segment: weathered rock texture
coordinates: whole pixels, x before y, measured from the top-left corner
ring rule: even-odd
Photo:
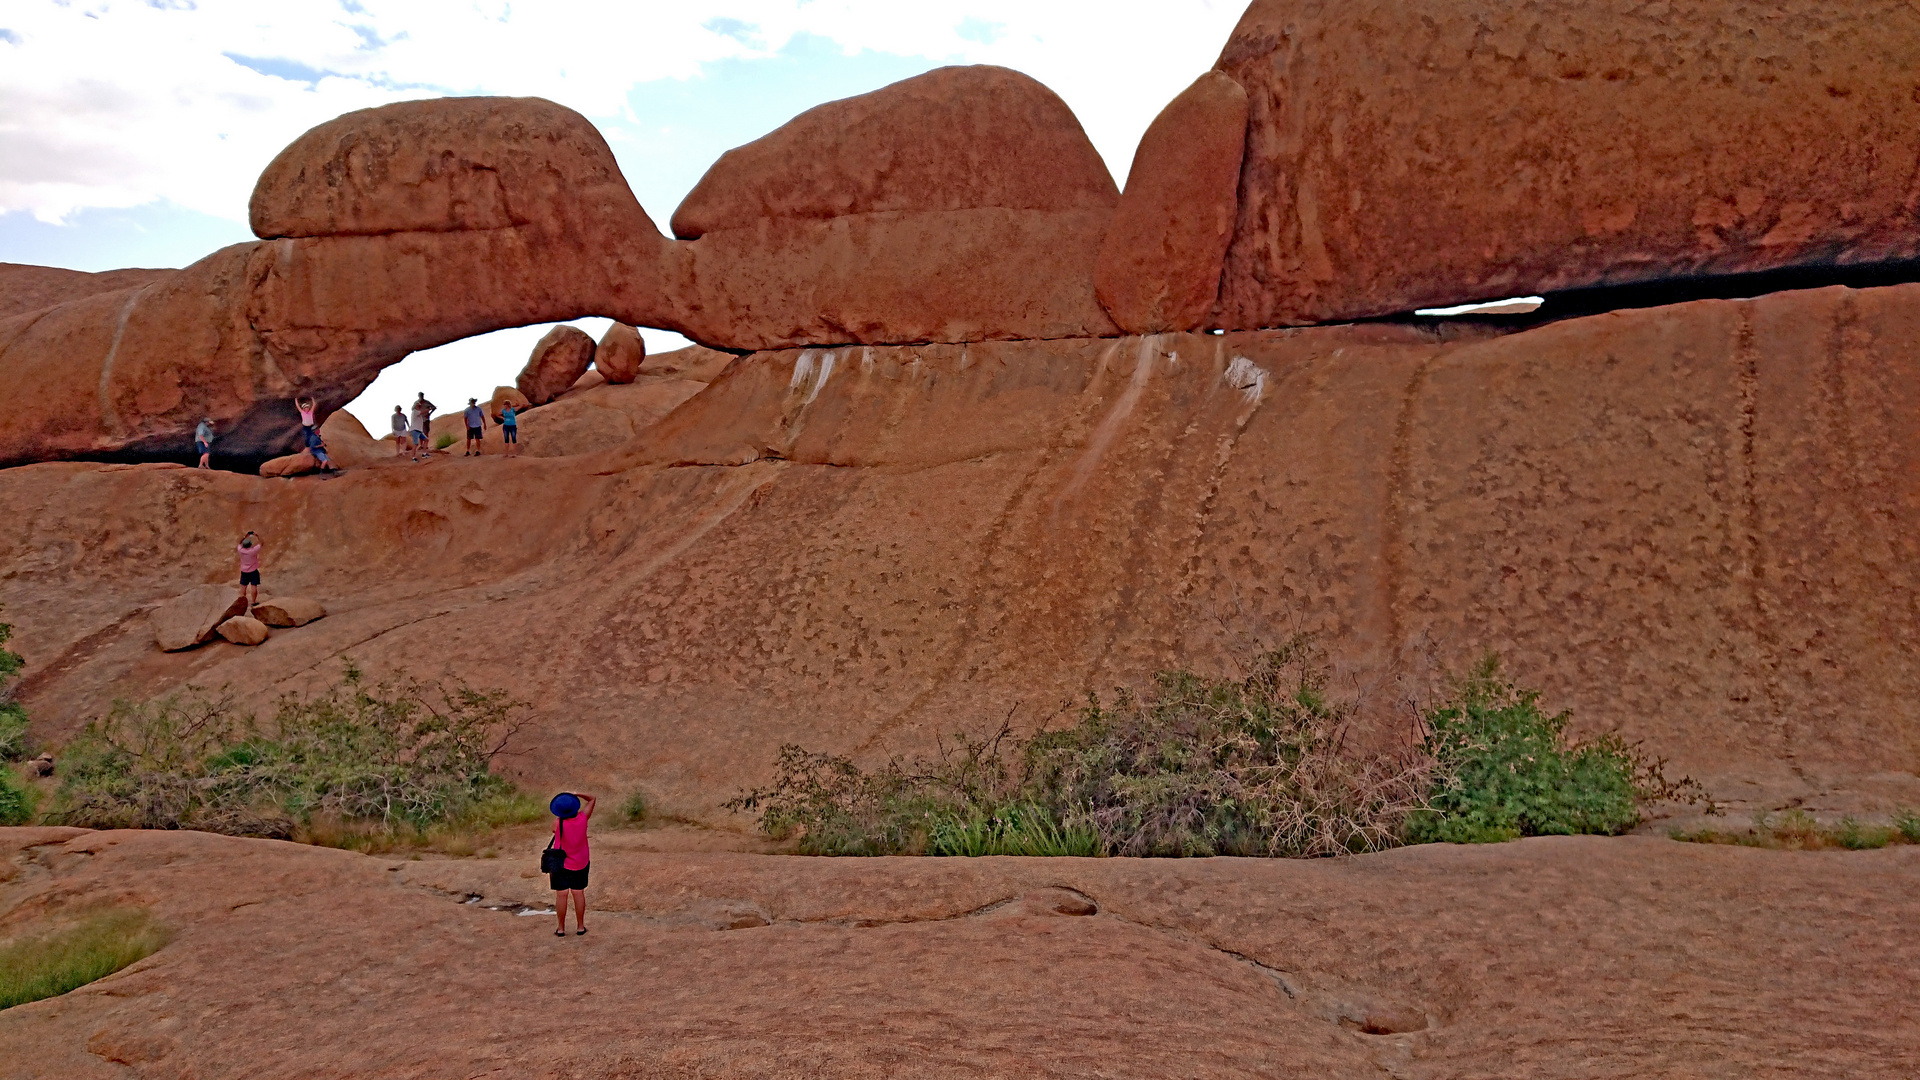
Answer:
[[[259,475],[270,478],[283,478],[304,475],[322,470],[318,460],[311,451],[303,449],[296,453],[269,459],[259,465]]]
[[[1493,651],[1585,732],[1618,730],[1736,804],[1868,809],[1920,804],[1920,737],[1906,703],[1920,698],[1920,435],[1919,286],[1806,292],[1624,312],[1493,337],[1377,325],[1238,334],[778,352],[739,359],[709,388],[678,379],[586,390],[579,402],[671,384],[699,392],[612,451],[543,458],[391,464],[305,485],[193,470],[58,464],[0,471],[0,566],[26,672],[21,695],[53,741],[112,701],[196,682],[278,692],[334,677],[327,656],[345,654],[372,670],[450,671],[534,701],[533,754],[507,766],[537,783],[646,785],[669,805],[699,816],[765,776],[780,743],[869,756],[929,747],[934,734],[995,727],[1018,702],[1026,724],[1090,689],[1136,683],[1174,663],[1226,671],[1244,642],[1311,630],[1400,732],[1399,693]],[[169,659],[124,626],[144,606],[231,573],[231,536],[255,527],[275,545],[273,588],[327,598],[329,618],[254,650]],[[543,663],[524,664],[524,642],[543,641]]]
[[[1217,324],[1228,328],[1310,323],[1577,287],[1796,266],[1867,262],[1920,255],[1915,178],[1920,172],[1920,94],[1914,90],[1920,10],[1901,0],[1876,0],[1840,5],[1798,2],[1757,9],[1741,0],[1693,0],[1655,5],[1547,0],[1255,0],[1218,62],[1251,95],[1251,119],[1235,235],[1226,260]]]
[[[292,628],[302,626],[325,615],[324,605],[310,598],[287,596],[260,600],[254,607],[253,614],[258,620],[270,627]]]
[[[1137,334],[1193,330],[1206,325],[1215,307],[1224,257],[1234,228],[1248,112],[1246,90],[1218,71],[1206,73],[1164,109],[1146,131],[1136,151],[1126,187],[1104,238],[1096,270],[1096,291],[1102,305],[1122,332]]]
[[[261,620],[244,615],[237,615],[222,622],[217,629],[218,636],[231,643],[244,646],[254,646],[264,643],[271,635],[267,624]]]
[[[0,262],[0,319],[39,310],[84,297],[144,285],[173,271],[133,268],[91,273],[60,268]]]
[[[407,103],[345,115],[296,139],[264,173],[252,207],[256,228],[271,240],[231,247],[139,287],[101,293],[0,321],[0,367],[11,385],[36,387],[32,403],[0,414],[0,464],[110,453],[185,453],[202,414],[217,420],[221,455],[262,459],[290,449],[298,421],[288,403],[298,393],[313,393],[324,416],[351,399],[385,366],[416,350],[503,327],[601,314],[648,326],[666,321],[670,250],[627,188],[600,135],[579,115],[540,99],[463,98]]]
[[[594,368],[608,382],[618,384],[631,383],[639,373],[646,356],[645,343],[637,329],[615,321],[608,328],[594,350],[592,359]]]
[[[1118,191],[1067,105],[1037,81],[1004,68],[949,67],[807,111],[768,136],[723,155],[673,215],[673,233],[683,239],[675,328],[705,344],[747,349],[819,343],[941,341],[1061,337],[1115,332],[1093,294],[1093,264]]]
[[[176,937],[146,961],[64,996],[0,1012],[0,1056],[21,1079],[191,1075],[209,1080],[326,1076],[967,1077],[1311,1077],[1341,1080],[1507,1076],[1904,1077],[1920,1069],[1920,1033],[1902,1008],[1920,953],[1920,848],[1857,852],[1767,852],[1640,838],[1553,838],[1471,847],[1437,845],[1341,860],[845,859],[646,853],[648,833],[597,829],[589,936],[554,939],[551,919],[514,916],[552,901],[527,863],[541,841],[535,825],[512,858],[407,860],[200,833],[0,829],[0,925],[23,930],[57,925],[93,904],[148,903]]]
[[[219,627],[230,618],[245,613],[246,597],[233,586],[208,584],[199,586],[152,609],[147,615],[154,642],[161,650],[169,652],[187,649],[211,639]]]
[[[554,327],[537,342],[525,367],[516,380],[516,387],[532,405],[542,405],[573,386],[592,364],[595,352],[595,343],[591,337],[576,327],[561,325]]]
[[[695,345],[665,353],[649,355],[643,361],[639,374],[689,379],[703,382],[712,382],[737,359],[737,355]]]

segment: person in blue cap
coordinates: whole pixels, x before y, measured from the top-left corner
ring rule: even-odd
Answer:
[[[562,792],[550,801],[550,810],[556,818],[554,845],[565,852],[564,869],[549,874],[551,887],[555,894],[555,908],[558,920],[556,936],[565,936],[568,905],[570,898],[576,912],[576,935],[587,934],[585,889],[588,885],[590,858],[588,842],[588,824],[597,801],[593,795]]]

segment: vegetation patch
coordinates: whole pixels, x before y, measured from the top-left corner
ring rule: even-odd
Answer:
[[[1824,825],[1803,809],[1778,814],[1762,812],[1755,815],[1750,830],[1741,831],[1707,828],[1674,831],[1670,834],[1674,839],[1689,842],[1732,845],[1780,850],[1870,850],[1894,845],[1920,844],[1920,811],[1902,809],[1893,813],[1891,823],[1884,825],[1866,823],[1853,816],[1844,817],[1836,824]]]
[[[1489,842],[1530,835],[1623,832],[1641,821],[1641,806],[1654,800],[1700,801],[1706,795],[1692,780],[1667,781],[1661,765],[1615,735],[1575,743],[1566,735],[1569,714],[1542,711],[1538,694],[1503,680],[1491,656],[1419,715],[1423,739],[1403,753],[1348,749],[1346,737],[1357,703],[1330,695],[1327,664],[1304,635],[1253,660],[1243,678],[1206,677],[1187,670],[1161,673],[1143,693],[1120,690],[1110,702],[1092,695],[1069,726],[1017,739],[1006,725],[989,740],[938,742],[935,755],[864,770],[848,759],[788,744],[778,754],[773,785],[741,794],[727,805],[759,814],[762,830],[808,854],[1211,856],[1315,857],[1374,851],[1410,842]]]
[[[27,756],[29,744],[27,712],[16,699],[13,683],[24,663],[22,656],[4,647],[11,637],[13,628],[10,624],[0,622],[0,826],[14,826],[28,824],[35,814],[36,794],[21,778],[13,764]]]
[[[283,697],[268,723],[240,711],[230,695],[187,692],[144,703],[116,702],[107,716],[90,722],[65,749],[61,761],[62,783],[47,823],[98,828],[189,828],[238,835],[302,839],[371,851],[406,843],[431,843],[435,836],[540,819],[545,809],[490,770],[516,732],[524,705],[501,691],[400,679],[370,685],[351,664],[340,681],[319,695]]]
[[[111,908],[92,912],[70,927],[0,945],[0,1009],[59,995],[111,974],[155,952],[166,944],[171,934],[143,908]]]

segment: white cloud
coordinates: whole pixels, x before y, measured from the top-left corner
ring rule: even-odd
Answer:
[[[469,93],[536,95],[559,101],[606,125],[639,124],[626,105],[628,89],[644,81],[696,78],[713,61],[772,56],[801,33],[828,39],[850,54],[863,50],[943,62],[996,63],[1025,71],[1050,86],[1071,104],[1121,182],[1139,134],[1163,104],[1212,63],[1242,8],[1241,0],[1082,2],[1031,0],[678,0],[511,3],[502,0],[241,0],[11,0],[0,17],[0,212],[25,210],[52,222],[85,207],[128,207],[162,199],[212,215],[242,220],[253,181],[276,152],[304,130],[344,111],[410,98]],[[648,207],[661,220],[672,207]]]

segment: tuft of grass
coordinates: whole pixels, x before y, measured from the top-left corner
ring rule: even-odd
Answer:
[[[434,438],[433,443],[433,449],[438,450],[445,450],[459,440],[455,435],[450,432],[443,432]]]
[[[17,761],[27,756],[29,747],[28,716],[23,706],[15,699],[12,682],[24,665],[24,658],[5,647],[12,635],[13,629],[11,624],[0,622],[0,763]]]
[[[1896,810],[1890,825],[1876,825],[1863,822],[1851,815],[1843,817],[1835,826],[1822,825],[1808,812],[1796,808],[1776,816],[1767,812],[1755,813],[1751,828],[1743,832],[1708,828],[1674,831],[1669,834],[1673,839],[1686,842],[1742,846],[1776,850],[1873,850],[1893,845],[1920,844],[1920,813],[1907,809]]]
[[[404,821],[391,824],[332,816],[317,816],[295,828],[290,838],[298,842],[355,851],[367,854],[426,851],[462,857],[486,853],[499,830],[545,820],[549,814],[541,800],[518,790],[497,793],[474,803],[448,819],[420,828]]]
[[[649,801],[643,789],[635,788],[623,801],[619,810],[619,820],[629,824],[641,824],[647,820],[649,813]]]
[[[0,1009],[60,995],[111,974],[161,949],[171,936],[144,908],[111,908],[89,914],[74,925],[47,934],[0,945]]]

